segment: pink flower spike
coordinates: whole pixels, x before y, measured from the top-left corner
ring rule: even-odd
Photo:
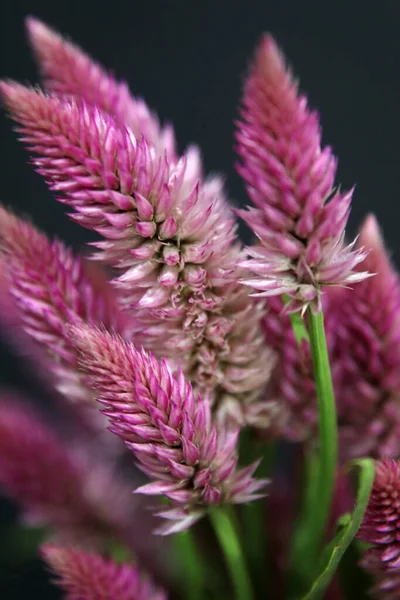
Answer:
[[[153,480],[153,484],[138,490],[145,493],[164,494],[172,500],[175,517],[177,509],[181,511],[181,520],[174,525],[174,531],[191,526],[193,514],[198,518],[205,512],[207,505],[250,501],[258,490],[267,482],[257,482],[252,477],[252,468],[239,471],[233,468],[223,468],[226,463],[230,464],[237,451],[230,442],[237,439],[231,434],[218,433],[210,422],[209,405],[200,398],[194,399],[191,385],[184,380],[182,373],[174,375],[165,361],[159,362],[151,354],[137,348],[117,337],[87,326],[71,328],[71,339],[81,354],[81,366],[93,388],[98,391],[99,399],[106,407],[105,411],[112,425],[112,431],[121,437],[133,452],[141,469]],[[131,422],[131,415],[142,415],[147,424],[144,436],[141,429]],[[194,485],[197,473],[207,468],[210,476]],[[215,452],[209,451],[215,439]],[[163,533],[171,533],[169,527]]]
[[[50,545],[42,546],[41,553],[43,558],[49,565],[52,571],[57,577],[56,584],[66,593],[65,600],[100,600],[100,598],[110,600],[166,600],[166,594],[161,590],[157,589],[150,579],[142,575],[137,567],[129,564],[118,564],[97,554],[91,554],[72,548]]]
[[[156,351],[158,356],[166,356],[181,366],[189,380],[204,394],[208,395],[222,419],[230,418],[241,425],[254,418],[253,403],[258,405],[272,366],[271,356],[258,329],[264,304],[249,297],[249,291],[237,282],[246,272],[236,264],[243,258],[241,249],[236,243],[236,231],[232,213],[224,196],[220,180],[215,178],[202,182],[198,154],[193,148],[175,165],[157,155],[144,139],[137,141],[129,130],[122,130],[111,117],[80,101],[49,97],[14,83],[2,83],[0,87],[4,102],[21,128],[22,138],[39,158],[34,161],[52,189],[60,194],[60,200],[74,209],[73,219],[106,238],[94,244],[101,251],[95,256],[123,272],[112,281],[121,293],[124,308],[135,311],[138,335],[135,340]],[[195,248],[206,248],[206,254],[196,252]],[[171,255],[176,268],[170,270]]]
[[[14,297],[25,332],[31,337],[47,358],[47,367],[52,373],[56,388],[70,401],[93,406],[93,395],[82,380],[82,375],[78,372],[76,353],[66,334],[67,328],[75,323],[88,322],[103,324],[108,328],[122,334],[127,333],[127,322],[118,309],[118,303],[115,294],[108,284],[102,271],[82,261],[59,241],[51,241],[41,232],[28,222],[20,219],[0,206],[0,250],[6,257],[5,266],[10,293]]]
[[[344,460],[363,456],[399,458],[400,452],[400,411],[398,402],[400,385],[400,279],[388,255],[375,216],[369,215],[361,226],[357,246],[369,251],[363,264],[374,276],[358,284],[353,290],[345,289],[341,291],[340,301],[331,306],[331,319],[338,324],[335,331],[335,349],[332,356],[340,429],[342,455]]]
[[[140,139],[143,135],[150,144],[156,148],[160,156],[166,152],[171,161],[176,163],[175,143],[174,134],[170,125],[161,130],[157,117],[151,113],[143,100],[134,98],[130,93],[128,86],[125,82],[117,82],[112,75],[104,70],[102,66],[95,62],[77,46],[65,39],[55,31],[39,20],[33,17],[29,17],[25,20],[30,43],[32,47],[45,83],[46,89],[61,96],[80,98],[86,102],[98,107],[102,112],[111,114],[119,124],[130,128],[136,137]]]
[[[337,162],[329,148],[321,149],[321,133],[317,114],[308,109],[306,98],[298,93],[298,86],[285,64],[285,60],[272,37],[265,34],[260,44],[245,84],[241,115],[236,136],[238,144],[237,149],[241,160],[238,169],[246,184],[249,196],[257,208],[239,213],[260,240],[264,256],[254,257],[257,248],[250,249],[251,260],[244,263],[255,276],[246,277],[243,282],[260,291],[262,296],[287,293],[295,300],[290,309],[297,310],[310,304],[319,309],[319,289],[326,285],[347,285],[366,278],[368,274],[354,269],[366,257],[362,250],[354,251],[344,243],[344,232],[348,217],[351,194],[333,190]],[[287,265],[285,270],[275,268],[278,263]]]
[[[0,405],[0,486],[2,491],[21,505],[25,521],[32,526],[51,526],[53,534],[76,543],[86,544],[101,543],[113,536],[125,540],[142,551],[137,544],[138,537],[135,531],[132,536],[132,520],[144,518],[138,512],[139,502],[133,502],[129,488],[114,472],[110,461],[103,456],[96,458],[96,464],[89,455],[92,447],[78,447],[76,442],[67,444],[54,429],[53,425],[48,424],[31,409],[24,405],[13,395],[4,392]]]
[[[390,459],[383,459],[377,462],[374,484],[362,525],[358,533],[358,538],[374,546],[367,551],[364,561],[373,561],[375,566],[374,571],[391,571],[395,573],[400,573],[400,543],[398,533],[400,525],[400,509],[399,505],[400,489],[400,462]]]

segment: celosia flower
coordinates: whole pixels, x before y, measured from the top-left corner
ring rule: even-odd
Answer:
[[[131,129],[135,136],[139,138],[143,135],[149,143],[155,147],[161,156],[166,152],[171,162],[176,162],[174,133],[171,127],[161,129],[156,116],[150,112],[148,107],[142,99],[137,99],[132,96],[126,83],[116,81],[112,75],[107,72],[74,44],[64,39],[56,32],[37,19],[29,17],[26,22],[29,39],[44,79],[46,89],[61,96],[82,98],[85,102],[95,105],[103,112],[112,115],[118,123]]]
[[[74,323],[88,322],[106,325],[111,330],[128,335],[128,321],[118,308],[117,299],[101,270],[73,255],[72,251],[56,240],[52,242],[31,224],[18,218],[0,206],[0,249],[7,259],[3,263],[6,288],[2,295],[8,292],[16,303],[13,312],[18,311],[19,322],[15,323],[34,341],[27,345],[36,362],[41,362],[41,371],[46,368],[48,381],[70,403],[77,403],[80,407],[78,415],[88,432],[97,437],[113,452],[122,450],[122,446],[115,444],[115,438],[106,431],[105,421],[96,409],[92,391],[85,386],[78,370],[76,353],[66,334],[67,328]],[[7,321],[8,316],[4,316],[2,321]],[[26,340],[20,339],[26,345]]]
[[[373,578],[374,584],[370,592],[371,597],[377,600],[398,600],[400,593],[400,570],[396,568],[396,569],[385,570],[380,559],[373,555],[367,554],[362,558],[361,565]]]
[[[400,544],[398,533],[400,526],[400,462],[390,459],[383,459],[377,462],[375,478],[369,501],[358,536],[362,540],[374,546],[367,551],[367,557],[375,557],[371,560],[379,560],[383,570],[400,570]]]
[[[167,600],[164,592],[156,588],[150,580],[142,575],[137,567],[129,564],[118,564],[97,554],[89,554],[80,550],[52,545],[46,545],[41,548],[41,553],[44,559],[50,566],[57,578],[55,582],[66,593],[65,600]]]
[[[209,404],[200,398],[195,398],[190,384],[185,381],[182,372],[174,376],[165,361],[158,362],[152,355],[125,342],[119,338],[86,326],[72,329],[71,337],[82,354],[81,365],[92,387],[98,391],[100,401],[105,405],[104,412],[112,424],[111,430],[123,439],[136,457],[139,467],[154,481],[137,489],[138,493],[154,495],[164,494],[173,504],[158,515],[175,522],[159,529],[158,533],[167,534],[182,530],[190,526],[203,515],[208,506],[230,503],[248,502],[260,496],[256,493],[265,486],[266,480],[253,480],[252,475],[257,466],[257,462],[242,470],[236,468],[237,459],[236,448],[238,431],[217,432],[211,420]]]
[[[171,165],[166,158],[158,158],[145,140],[137,140],[129,129],[120,129],[111,117],[80,101],[64,101],[57,97],[49,97],[19,85],[1,83],[3,97],[13,116],[23,126],[19,129],[30,149],[40,156],[34,162],[53,190],[61,194],[60,200],[69,205],[78,213],[74,217],[80,224],[96,231],[105,237],[106,241],[94,244],[102,250],[100,257],[123,271],[118,283],[131,296],[126,299],[139,308],[168,309],[173,317],[176,313],[171,304],[171,296],[179,295],[183,288],[195,291],[203,290],[206,272],[202,265],[212,255],[224,256],[232,243],[235,227],[233,217],[216,180],[199,187],[198,161],[194,151],[190,151],[177,166]],[[217,263],[215,257],[212,262],[216,271]]]
[[[336,161],[329,147],[321,149],[321,136],[317,113],[308,110],[306,97],[298,94],[298,87],[285,65],[284,59],[271,36],[265,35],[261,42],[245,85],[241,120],[238,124],[237,141],[241,162],[238,168],[246,183],[249,196],[256,208],[238,212],[261,241],[260,245],[249,249],[250,259],[243,263],[254,275],[244,279],[244,283],[258,290],[257,295],[264,296],[287,294],[293,299],[291,309],[302,309],[310,303],[318,306],[320,287],[326,285],[344,285],[365,279],[367,273],[353,270],[365,257],[363,251],[352,251],[353,245],[345,246],[344,233],[350,208],[352,192],[344,193],[333,189],[336,167]]]
[[[0,252],[0,326],[1,338],[17,352],[18,357],[25,361],[24,367],[29,369],[46,387],[50,386],[53,387],[53,377],[49,373],[46,363],[46,353],[44,348],[40,348],[30,335],[25,332],[21,312],[17,306],[15,300],[10,293],[9,289],[10,285],[7,259],[4,253]]]
[[[240,422],[265,421],[265,406],[258,401],[269,375],[270,356],[258,328],[263,308],[237,282],[245,273],[236,266],[242,251],[235,244],[235,225],[232,213],[222,193],[220,182],[214,179],[201,183],[197,154],[192,150],[176,165],[170,164],[167,158],[159,158],[145,140],[138,141],[128,129],[122,130],[110,116],[103,115],[95,108],[78,101],[48,97],[19,85],[2,83],[2,94],[15,119],[23,125],[20,130],[29,146],[40,158],[34,161],[53,189],[62,194],[62,201],[75,209],[74,219],[104,236],[107,240],[94,243],[102,251],[98,256],[124,272],[114,283],[122,290],[126,308],[134,308],[142,343],[177,362],[201,391],[209,394],[222,413],[233,413]]]
[[[8,393],[0,402],[0,485],[3,491],[21,505],[24,511],[25,520],[32,525],[49,526],[55,535],[85,544],[102,543],[116,537],[132,542],[136,539],[143,548],[143,542],[133,529],[134,523],[143,519],[143,514],[138,513],[138,503],[133,501],[127,484],[114,474],[112,466],[98,450],[95,462],[84,447],[66,443],[54,429],[26,406],[22,406],[16,398]]]
[[[335,326],[335,348],[332,354],[334,369],[334,378],[340,428],[342,457],[346,459],[359,456],[388,457],[398,458],[400,451],[400,280],[386,253],[376,220],[370,215],[361,227],[358,245],[370,250],[364,265],[375,276],[357,285],[354,290],[341,290],[340,298],[331,308],[331,317]]]
[[[86,403],[92,403],[93,393],[81,382],[81,375],[78,371],[76,353],[66,334],[67,328],[74,324],[85,322],[102,324],[111,330],[124,335],[127,323],[118,310],[117,300],[102,273],[77,257],[59,241],[51,241],[31,224],[18,218],[0,206],[0,249],[6,256],[5,267],[8,279],[8,288],[17,303],[22,323],[26,332],[48,355],[47,365],[54,374],[56,388],[70,400]]]

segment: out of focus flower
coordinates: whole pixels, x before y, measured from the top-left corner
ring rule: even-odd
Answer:
[[[26,21],[28,36],[38,63],[47,90],[61,96],[81,98],[86,102],[98,107],[102,112],[111,114],[120,125],[129,127],[137,138],[144,136],[149,143],[155,147],[160,155],[166,153],[172,162],[176,161],[174,132],[170,126],[161,129],[156,116],[151,113],[145,102],[132,96],[126,83],[116,81],[113,76],[75,45],[61,36],[42,22],[32,17],[28,17]]]
[[[111,451],[122,449],[105,429],[105,422],[97,409],[92,392],[84,383],[78,369],[76,353],[66,334],[67,328],[72,324],[87,322],[102,324],[111,330],[128,336],[128,319],[119,309],[115,292],[108,283],[100,268],[73,255],[72,251],[57,240],[51,241],[30,223],[20,219],[0,206],[0,250],[5,258],[3,262],[4,288],[2,292],[2,303],[5,309],[6,294],[10,294],[15,304],[11,311],[1,317],[4,324],[9,318],[16,327],[17,346],[26,345],[27,341],[17,330],[21,328],[32,342],[28,344],[29,352],[41,365],[40,370],[45,369],[52,385],[63,395],[67,402],[79,405],[80,420],[95,437],[100,436]],[[21,339],[18,345],[18,335]]]
[[[298,87],[286,65],[284,59],[271,36],[265,35],[261,42],[245,85],[242,111],[237,133],[238,151],[241,161],[238,168],[246,183],[249,196],[256,207],[238,212],[261,241],[259,245],[249,249],[250,258],[242,264],[254,274],[242,282],[256,289],[259,296],[288,294],[292,299],[291,310],[303,309],[309,304],[319,307],[319,289],[327,285],[347,285],[364,279],[368,274],[354,269],[366,256],[360,249],[353,252],[353,244],[345,246],[344,235],[350,208],[352,192],[344,193],[333,188],[337,163],[329,147],[321,150],[321,134],[317,114],[308,110],[306,97],[298,94]]]
[[[383,459],[377,462],[375,478],[369,501],[358,536],[362,540],[374,546],[366,552],[366,560],[378,560],[382,570],[395,570],[400,572],[400,542],[398,533],[400,528],[400,463],[392,459]]]
[[[365,553],[360,564],[375,578],[375,584],[371,591],[372,596],[378,600],[398,600],[400,593],[400,542],[399,538],[400,520],[400,462],[386,458],[376,462],[375,479],[367,508],[358,536],[362,540],[372,545]]]
[[[164,592],[156,588],[149,578],[143,576],[137,567],[129,564],[118,564],[97,554],[89,554],[80,550],[52,545],[44,545],[41,550],[42,556],[57,577],[56,584],[66,593],[64,600],[167,600]]]
[[[162,527],[158,533],[167,534],[182,530],[190,526],[203,515],[207,506],[247,502],[260,497],[257,493],[265,486],[266,481],[252,479],[257,463],[238,471],[236,450],[238,430],[218,432],[212,423],[209,403],[199,398],[195,398],[190,384],[186,382],[182,372],[174,376],[165,361],[159,363],[153,356],[114,336],[86,326],[72,329],[71,336],[82,356],[81,365],[92,387],[98,391],[99,399],[105,406],[104,412],[112,424],[111,430],[122,438],[135,455],[139,467],[154,481],[137,489],[139,493],[153,495],[163,494],[172,502],[172,506],[159,513],[161,517],[172,520],[173,524]]]
[[[370,592],[371,597],[377,600],[397,600],[400,596],[400,569],[395,569],[385,570],[380,559],[373,555],[366,554],[361,561],[361,565],[373,578],[374,584]]]
[[[139,504],[132,500],[128,485],[113,473],[112,466],[100,453],[95,462],[82,446],[72,448],[60,439],[59,435],[35,413],[8,393],[0,405],[0,488],[22,506],[26,522],[32,525],[50,527],[55,535],[82,544],[103,543],[117,537],[127,539]]]
[[[78,371],[76,353],[66,334],[67,327],[83,322],[102,324],[111,330],[124,335],[126,323],[119,311],[115,295],[100,271],[77,257],[59,241],[51,241],[31,224],[18,218],[0,206],[0,249],[5,255],[4,268],[8,281],[4,282],[17,303],[22,324],[26,332],[48,356],[47,365],[54,375],[56,388],[70,400],[93,405],[92,392],[83,384],[81,375]]]
[[[370,215],[361,227],[358,245],[370,250],[364,264],[367,269],[375,275],[357,285],[354,290],[341,290],[339,301],[332,306],[331,315],[335,328],[335,347],[332,356],[341,441],[341,451],[344,459],[365,456],[398,458],[400,454],[400,280],[388,256],[375,218]]]

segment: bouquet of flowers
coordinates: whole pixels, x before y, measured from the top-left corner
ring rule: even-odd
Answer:
[[[34,165],[74,221],[97,234],[88,260],[5,207],[0,207],[1,332],[30,360],[58,402],[58,418],[52,418],[9,390],[0,399],[0,489],[22,507],[22,527],[39,531],[38,551],[69,600],[263,599],[400,599],[400,449],[400,279],[389,259],[375,216],[367,216],[355,241],[347,242],[344,234],[354,192],[341,190],[335,181],[337,160],[329,147],[322,148],[318,114],[311,110],[272,36],[262,37],[246,77],[236,130],[237,168],[245,184],[251,206],[238,211],[227,201],[220,178],[204,176],[198,148],[191,147],[179,155],[172,126],[162,126],[146,104],[74,44],[34,18],[27,18],[27,33],[43,79],[44,91],[4,80],[0,85],[0,96]],[[254,245],[246,249],[238,239],[236,217],[243,219],[254,234]]]

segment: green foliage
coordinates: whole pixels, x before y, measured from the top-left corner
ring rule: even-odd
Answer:
[[[360,469],[359,481],[356,506],[352,514],[347,514],[340,517],[336,534],[323,551],[319,568],[319,572],[310,589],[302,598],[302,600],[317,600],[321,598],[323,593],[331,581],[344,554],[349,547],[357,532],[361,524],[368,502],[374,479],[374,460],[365,458],[353,462],[352,465]]]

